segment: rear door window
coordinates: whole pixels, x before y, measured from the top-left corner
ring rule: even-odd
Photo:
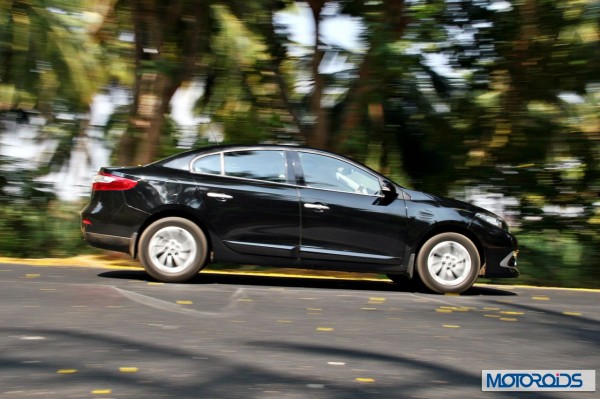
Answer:
[[[224,153],[224,173],[226,176],[283,183],[287,182],[286,163],[286,158],[285,151],[273,150],[249,150],[247,151],[237,151]]]

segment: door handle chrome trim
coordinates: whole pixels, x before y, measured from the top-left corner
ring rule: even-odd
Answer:
[[[233,196],[226,194],[220,193],[208,192],[207,195],[208,197],[213,198],[220,200],[228,200],[233,198]]]
[[[328,206],[320,204],[309,203],[305,203],[304,206],[305,208],[320,211],[328,210],[330,209]]]

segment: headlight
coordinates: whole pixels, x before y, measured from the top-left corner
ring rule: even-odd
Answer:
[[[503,221],[503,220],[497,217],[484,213],[478,213],[474,216],[482,220],[499,228],[503,229],[507,229],[506,225]]]

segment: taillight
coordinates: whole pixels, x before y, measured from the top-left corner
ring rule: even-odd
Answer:
[[[93,191],[109,191],[127,190],[132,188],[136,186],[137,182],[133,180],[112,175],[107,173],[102,172],[97,174],[93,182],[92,187]]]

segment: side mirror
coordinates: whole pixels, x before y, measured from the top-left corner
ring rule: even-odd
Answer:
[[[397,193],[395,188],[393,184],[388,181],[383,181],[382,184],[382,190],[383,194],[385,197],[392,196],[397,196]]]
[[[381,187],[382,191],[382,199],[381,204],[384,205],[390,204],[392,202],[397,198],[398,194],[395,187],[392,182],[386,181],[382,181]]]

